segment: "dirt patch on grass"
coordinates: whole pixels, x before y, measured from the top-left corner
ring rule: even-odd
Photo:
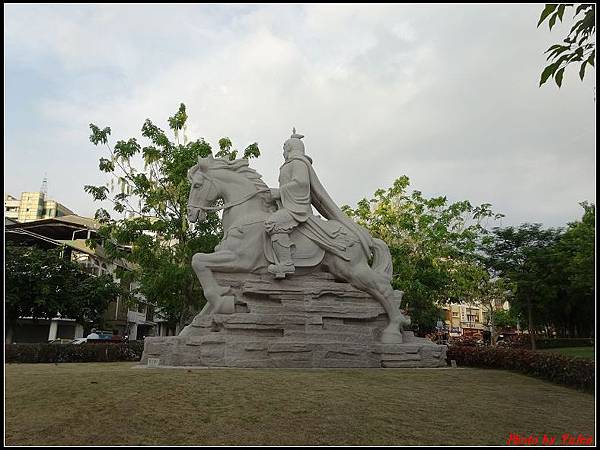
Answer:
[[[450,370],[378,369],[306,370],[302,369],[221,369],[193,370],[169,369],[133,369],[133,363],[74,363],[70,364],[8,364],[6,368],[6,444],[16,445],[410,445],[505,444],[510,433],[560,436],[564,433],[594,435],[594,396],[507,371],[472,369]]]

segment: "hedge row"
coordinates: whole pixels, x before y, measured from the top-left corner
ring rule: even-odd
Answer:
[[[594,338],[559,338],[555,339],[545,338],[536,338],[536,349],[550,349],[572,347],[587,347],[594,346]],[[513,338],[498,341],[498,345],[503,347],[520,348],[526,349],[531,347],[531,341],[529,335],[523,334]],[[473,336],[462,336],[458,337],[455,337],[450,340],[450,344],[456,346],[478,346],[481,339]]]
[[[142,356],[144,346],[144,342],[134,342],[115,344],[47,344],[43,343],[25,344],[5,344],[5,361],[8,363],[54,363],[77,362],[103,362],[126,361],[139,361]]]
[[[594,338],[548,338],[536,337],[536,348],[541,349],[563,348],[570,347],[585,347],[594,346],[595,342]],[[530,348],[531,344],[530,335],[526,334],[520,334],[516,335],[513,335],[504,339],[499,341],[499,345],[515,348]]]
[[[555,353],[537,352],[522,349],[489,347],[450,346],[447,351],[447,361],[455,360],[459,366],[466,366],[486,368],[511,370],[590,392],[594,392],[595,382],[595,361],[585,358],[569,357]]]

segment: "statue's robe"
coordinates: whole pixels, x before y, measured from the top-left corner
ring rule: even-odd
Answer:
[[[328,194],[320,182],[312,166],[312,162],[308,157],[301,155],[296,155],[289,158],[280,170],[280,194],[283,207],[291,214],[293,218],[304,225],[298,228],[300,232],[323,248],[347,260],[351,260],[346,250],[351,241],[343,236],[351,234],[361,245],[368,258],[371,254],[372,239],[368,232],[353,221],[338,207]],[[312,214],[311,203],[325,219],[338,221],[337,223],[324,221]]]

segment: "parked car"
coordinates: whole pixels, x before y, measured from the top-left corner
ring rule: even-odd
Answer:
[[[72,339],[64,339],[60,338],[62,339],[55,339],[47,342],[50,344],[66,344],[71,343]]]

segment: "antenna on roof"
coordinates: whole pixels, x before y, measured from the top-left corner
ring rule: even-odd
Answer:
[[[48,191],[47,180],[47,173],[45,173],[44,176],[40,190],[40,192],[44,194],[46,196]]]

